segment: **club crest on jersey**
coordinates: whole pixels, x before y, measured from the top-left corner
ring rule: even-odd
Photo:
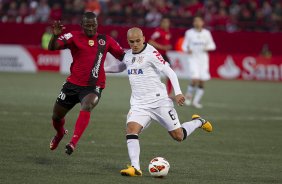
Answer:
[[[144,56],[139,56],[141,57],[138,57],[137,63],[141,64],[143,62]]]
[[[89,40],[88,42],[89,46],[92,46],[90,47],[94,46],[94,40]]]
[[[98,42],[100,45],[105,45],[106,44],[105,40],[101,39],[99,39]]]
[[[128,69],[128,75],[136,75],[143,74],[143,70],[141,69]]]

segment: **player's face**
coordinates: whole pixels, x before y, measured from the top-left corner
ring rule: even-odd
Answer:
[[[194,19],[193,24],[196,29],[202,29],[204,25],[204,21],[201,19],[203,18],[197,17],[195,18]]]
[[[96,18],[92,19],[90,19],[84,18],[82,22],[82,27],[86,36],[91,37],[95,35],[97,30],[97,20]]]
[[[142,35],[130,35],[126,38],[128,39],[128,43],[133,52],[133,53],[137,53],[141,51],[144,47],[144,45],[145,37]]]
[[[164,19],[163,19],[160,26],[165,29],[169,29],[170,25],[170,20],[166,18]]]

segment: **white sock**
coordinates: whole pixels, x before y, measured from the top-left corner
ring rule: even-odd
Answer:
[[[131,166],[132,166],[138,170],[140,170],[139,155],[140,157],[140,148],[139,139],[127,139],[127,144],[129,157],[131,161]]]
[[[202,88],[197,88],[193,102],[195,104],[199,104],[200,101],[204,93],[204,89]]]
[[[193,95],[195,91],[195,87],[191,85],[188,85],[187,89],[186,96],[193,97]]]
[[[202,126],[202,122],[199,120],[191,120],[193,121],[186,122],[182,124],[182,127],[186,130],[187,134],[187,138],[192,132],[194,132],[196,128],[198,128]]]

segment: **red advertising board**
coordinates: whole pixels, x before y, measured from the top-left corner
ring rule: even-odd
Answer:
[[[50,51],[39,48],[25,48],[32,57],[37,67],[37,71],[54,71],[58,72],[60,69],[60,62],[61,58],[60,55],[60,51]]]
[[[255,80],[279,81],[282,81],[282,56],[267,57],[250,55],[238,54],[230,54],[210,53],[210,70],[212,77],[226,79],[232,79]]]

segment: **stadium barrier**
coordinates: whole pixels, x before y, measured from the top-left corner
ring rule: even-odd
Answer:
[[[210,70],[212,78],[229,79],[255,80],[274,81],[282,81],[282,55],[278,56],[266,57],[256,55],[238,54],[227,54],[215,52],[210,52]],[[23,72],[35,72],[46,71],[59,72],[64,74],[68,74],[72,58],[69,50],[55,51],[49,51],[38,48],[30,47],[26,47],[18,45],[0,45],[0,71]],[[171,61],[171,66],[178,76],[180,78],[189,79],[189,60],[186,54],[184,53],[169,50],[168,55]],[[106,60],[105,65],[111,65],[117,62],[115,58],[108,53]],[[120,76],[124,76],[128,74],[125,72],[116,75]]]
[[[269,49],[272,53],[272,55],[281,55],[282,32],[271,33],[267,32],[254,32],[242,31],[229,33],[224,31],[212,31],[212,34],[217,47],[216,52],[233,54],[237,53],[242,54],[257,54],[261,52],[264,45],[267,45]],[[48,24],[43,24],[39,23],[33,24],[9,23],[0,23],[0,34],[5,36],[0,36],[0,44],[13,44],[35,46],[40,46],[43,33],[45,32],[47,26],[51,26]],[[123,48],[128,48],[128,42],[127,44],[126,34],[125,34],[130,27],[126,26],[103,25],[99,25],[98,32],[109,35],[112,35],[113,31],[117,34],[114,38],[120,43]],[[179,28],[171,28],[171,38],[172,44],[174,47],[179,38],[183,37],[185,32],[188,28],[187,29]],[[155,30],[155,28],[149,27],[142,27],[146,39],[147,41]],[[81,30],[80,25],[65,25],[66,27],[65,33],[72,30]]]

